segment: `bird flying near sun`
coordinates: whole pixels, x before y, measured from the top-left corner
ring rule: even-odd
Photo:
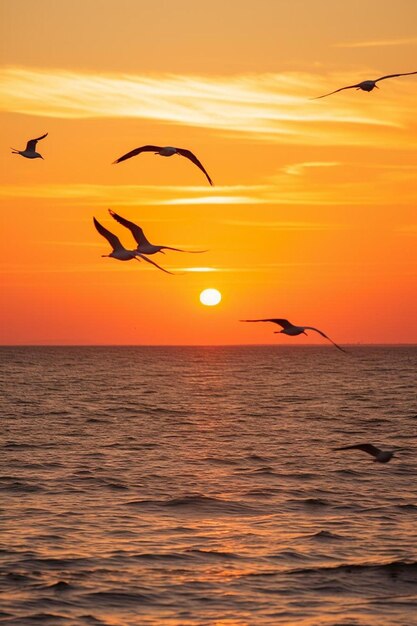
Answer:
[[[97,231],[109,242],[112,247],[112,252],[107,255],[101,255],[104,257],[109,257],[124,261],[128,261],[134,259],[138,260],[142,259],[155,266],[162,271],[166,273],[173,274],[160,266],[143,255],[137,250],[129,250],[124,247],[117,236],[112,233],[99,223],[94,216],[93,220]]]
[[[317,100],[320,98],[325,98],[345,89],[353,89],[365,91],[371,91],[376,88],[379,89],[377,84],[380,80],[384,80],[388,78],[395,78],[398,76],[410,76],[410,74],[417,74],[417,72],[406,72],[402,74],[388,74],[385,76],[381,76],[381,78],[377,78],[374,80],[364,80],[360,83],[356,83],[356,85],[349,85],[346,87],[340,87],[340,89],[335,89],[335,91],[331,91],[330,93],[326,93],[321,96],[317,96],[311,100]]]
[[[190,150],[168,146],[163,147],[151,145],[146,145],[137,148],[125,154],[114,161],[113,164],[116,164],[135,156],[143,152],[152,152],[157,155],[168,157],[172,156],[176,154],[187,158],[195,164],[205,175],[210,185],[214,185],[212,180],[200,161],[197,158]]]
[[[151,255],[159,252],[164,253],[163,250],[168,250],[193,253],[201,253],[206,252],[206,250],[190,251],[163,245],[152,245],[147,239],[141,227],[117,214],[109,208],[110,215],[118,222],[130,230],[134,238],[138,245],[136,250],[142,254]]]
[[[271,319],[257,319],[239,320],[245,322],[271,322],[277,324],[282,327],[282,330],[273,332],[277,333],[281,333],[290,336],[297,336],[301,334],[307,335],[306,330],[312,330],[318,333],[322,336],[328,340],[337,348],[343,352],[347,352],[337,344],[324,333],[318,329],[313,327],[303,326],[298,326],[294,325],[285,319],[269,318]]]
[[[11,148],[13,154],[18,154],[26,158],[30,159],[34,159],[39,158],[43,159],[42,155],[35,150],[37,142],[45,138],[49,134],[47,133],[35,139],[28,140],[25,150],[20,151],[14,148]]]

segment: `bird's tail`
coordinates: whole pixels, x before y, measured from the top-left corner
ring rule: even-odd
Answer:
[[[16,149],[11,147],[10,149],[12,150],[12,153],[17,154],[19,154],[20,151]]]

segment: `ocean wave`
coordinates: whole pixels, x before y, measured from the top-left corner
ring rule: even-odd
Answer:
[[[404,511],[405,510],[413,511],[417,510],[417,505],[410,503],[406,503],[408,504],[402,504],[396,505],[396,509],[397,508]]]
[[[315,540],[346,540],[346,536],[342,536],[327,530],[322,530],[310,535],[309,534],[309,538]]]
[[[46,586],[45,589],[51,590],[57,592],[67,592],[72,591],[76,589],[77,588],[72,585],[64,581],[57,581],[57,582]]]
[[[370,562],[361,563],[343,564],[332,566],[319,566],[315,568],[305,568],[292,570],[292,574],[309,574],[328,573],[332,575],[339,573],[345,573],[349,574],[356,573],[376,573],[385,574],[394,577],[400,573],[406,573],[415,577],[415,581],[417,584],[417,562],[413,561],[399,561],[395,560],[384,563],[368,563]]]
[[[241,559],[242,557],[236,553],[213,550],[206,550],[194,548],[195,549],[187,549],[186,552],[188,554],[206,559],[206,558],[218,560],[232,560]]]
[[[133,605],[141,605],[144,603],[148,603],[152,601],[152,597],[150,594],[140,593],[139,592],[131,593],[123,591],[97,591],[81,595],[81,597],[89,603],[91,601],[95,605],[99,604],[101,606],[120,608],[120,606]]]
[[[278,475],[274,468],[270,466],[260,466],[262,467],[254,468],[250,468],[242,467],[234,471],[237,473],[247,474],[252,475]]]
[[[0,482],[0,491],[6,491],[14,493],[16,492],[21,493],[35,493],[45,491],[42,487],[29,482],[16,480],[14,477],[1,477]],[[5,484],[1,484],[2,480]]]
[[[123,504],[126,506],[133,507],[160,507],[172,509],[181,509],[185,508],[197,512],[202,511],[234,514],[238,512],[250,514],[256,512],[248,505],[237,502],[199,494],[190,494],[183,496],[174,498],[170,498],[166,500],[154,500],[150,499],[129,501]]]
[[[324,499],[316,497],[306,497],[308,498],[292,499],[287,501],[288,505],[294,504],[299,505],[304,505],[308,507],[323,507],[332,506],[332,503]]]
[[[205,462],[222,465],[238,465],[240,461],[228,458],[219,457],[213,456],[207,456],[202,459]]]
[[[49,613],[42,612],[36,613],[28,614],[20,618],[18,623],[15,619],[12,623],[15,625],[19,624],[23,625],[30,624],[34,622],[38,623],[47,624],[54,626],[59,623],[67,623],[72,621],[68,617],[54,613]]]
[[[168,553],[143,553],[133,554],[129,555],[129,559],[149,561],[160,561],[175,560],[173,561],[182,560],[190,560],[192,556],[181,552],[170,552]]]

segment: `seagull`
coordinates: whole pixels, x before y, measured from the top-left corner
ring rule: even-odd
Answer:
[[[151,145],[144,145],[146,146],[139,147],[125,154],[112,163],[116,164],[135,156],[143,152],[154,152],[154,154],[166,157],[169,157],[175,154],[178,154],[192,161],[205,175],[211,186],[213,182],[202,164],[192,152],[186,149],[167,146],[163,147]]]
[[[163,250],[170,250],[183,252],[198,253],[206,252],[205,250],[193,251],[184,250],[172,247],[161,245],[154,245],[149,242],[143,232],[142,228],[117,214],[109,208],[110,215],[118,222],[130,230],[138,245],[136,250],[142,254],[149,255],[159,252],[164,254]]]
[[[373,445],[368,443],[358,444],[341,447],[332,449],[335,451],[354,449],[358,449],[363,451],[373,456],[374,458],[374,462],[384,463],[388,463],[394,455],[394,451],[384,451],[379,449]]]
[[[271,322],[280,325],[283,329],[280,331],[275,331],[275,333],[282,333],[286,335],[292,336],[296,336],[302,334],[306,334],[307,336],[306,330],[312,330],[319,333],[322,336],[327,339],[337,348],[341,351],[346,353],[346,351],[338,345],[324,333],[318,329],[313,327],[303,326],[296,326],[291,323],[285,319],[279,319],[274,318],[270,319],[261,319],[239,320],[245,322]]]
[[[39,158],[43,159],[42,155],[35,151],[37,142],[45,138],[49,134],[47,133],[37,138],[29,140],[27,143],[25,150],[20,151],[14,148],[11,148],[13,154],[18,154],[26,158],[32,159]]]
[[[125,248],[122,245],[118,237],[101,225],[94,216],[93,220],[97,231],[109,242],[113,249],[111,253],[107,255],[102,255],[102,257],[111,257],[123,261],[128,261],[135,258],[138,260],[143,259],[157,267],[159,269],[166,273],[173,274],[167,270],[166,270],[140,253],[136,250],[129,250]]]
[[[354,88],[358,90],[362,90],[368,92],[372,91],[375,88],[380,88],[375,84],[378,82],[390,78],[408,75],[417,74],[417,71],[413,71],[415,72],[402,73],[383,76],[374,80],[366,80],[356,84],[349,86],[344,87],[323,95],[311,99],[319,99],[347,89],[351,89]]]

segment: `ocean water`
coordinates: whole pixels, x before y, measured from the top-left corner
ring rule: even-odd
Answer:
[[[0,349],[2,398],[1,515],[0,623],[10,625],[152,625],[187,626],[191,625],[410,626],[417,623],[417,448],[416,347],[356,347],[346,356],[332,347],[4,347]],[[334,452],[333,447],[368,441],[385,448],[402,448],[388,465],[379,464],[362,451]]]

